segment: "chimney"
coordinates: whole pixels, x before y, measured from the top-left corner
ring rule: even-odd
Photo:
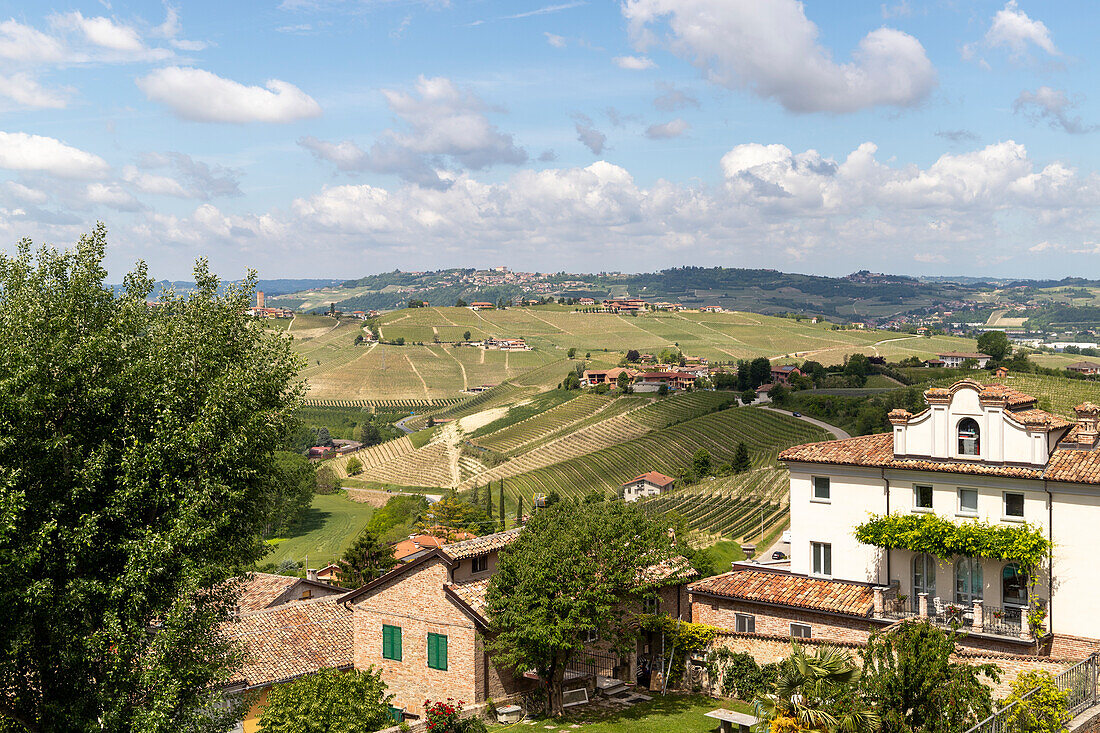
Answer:
[[[265,308],[265,296],[263,291],[257,291],[257,308]]]
[[[317,569],[307,569],[306,578],[308,580],[318,582],[318,573]]]
[[[1082,447],[1092,448],[1098,443],[1098,420],[1100,420],[1100,406],[1090,402],[1086,402],[1074,407],[1077,417],[1077,444]]]

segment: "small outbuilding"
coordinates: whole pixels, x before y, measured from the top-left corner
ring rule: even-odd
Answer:
[[[675,479],[655,471],[650,471],[622,484],[623,492],[623,499],[627,502],[632,502],[645,497],[659,495],[663,492],[673,488]]]

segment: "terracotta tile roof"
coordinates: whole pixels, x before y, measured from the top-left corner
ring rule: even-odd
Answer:
[[[446,588],[450,590],[468,606],[484,619],[487,619],[486,608],[486,595],[489,579],[485,578],[479,580],[457,584],[446,584]]]
[[[980,397],[984,399],[995,399],[1003,397],[1008,407],[1014,407],[1037,403],[1037,398],[1033,396],[1019,391],[1015,389],[999,383],[983,384],[980,391]]]
[[[522,528],[518,527],[511,530],[443,546],[442,550],[451,560],[456,560],[483,555],[502,548],[510,544],[517,538]]]
[[[1036,427],[1046,427],[1050,429],[1059,429],[1071,426],[1074,423],[1060,416],[1052,414],[1043,410],[1035,408],[1005,412],[1005,415],[1025,425]]]
[[[1080,450],[1058,449],[1053,454],[1045,472],[1045,478],[1050,480],[1077,483],[1100,484],[1100,451],[1094,450]]]
[[[447,544],[477,538],[474,534],[465,531],[455,530],[445,530],[441,528],[430,534],[420,534],[401,540],[393,545],[395,560],[401,560],[422,551],[443,547]]]
[[[727,573],[702,580],[689,586],[689,591],[744,600],[866,617],[870,617],[873,607],[873,590],[871,585],[845,581],[815,578],[791,573],[768,570],[740,568]]]
[[[844,465],[885,466],[894,461],[893,446],[893,436],[889,433],[883,433],[857,437],[799,445],[786,449],[779,454],[779,460]]]
[[[341,602],[341,596],[332,596],[241,615],[239,620],[225,624],[222,629],[226,637],[242,645],[244,653],[243,665],[232,676],[229,684],[256,687],[285,681],[329,667],[345,668],[353,665],[351,613]]]
[[[295,577],[256,572],[246,576],[241,594],[237,604],[241,613],[253,612],[266,608],[302,579]]]
[[[624,486],[643,480],[663,488],[673,483],[675,479],[655,471],[651,471],[638,476],[623,484]]]

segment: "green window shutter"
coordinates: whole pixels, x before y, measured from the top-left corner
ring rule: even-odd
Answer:
[[[402,631],[401,627],[387,625],[383,625],[383,658],[398,661],[402,661]]]
[[[428,654],[428,666],[431,668],[444,671],[448,669],[447,648],[447,636],[433,633],[429,633],[427,646]]]

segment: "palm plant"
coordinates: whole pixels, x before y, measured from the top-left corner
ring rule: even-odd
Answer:
[[[796,642],[792,640],[792,654],[787,659],[776,681],[773,692],[757,696],[754,705],[757,717],[762,721],[760,731],[822,733],[872,733],[879,728],[879,717],[863,700],[858,687],[861,671],[849,654],[833,646],[821,646],[808,653]]]

